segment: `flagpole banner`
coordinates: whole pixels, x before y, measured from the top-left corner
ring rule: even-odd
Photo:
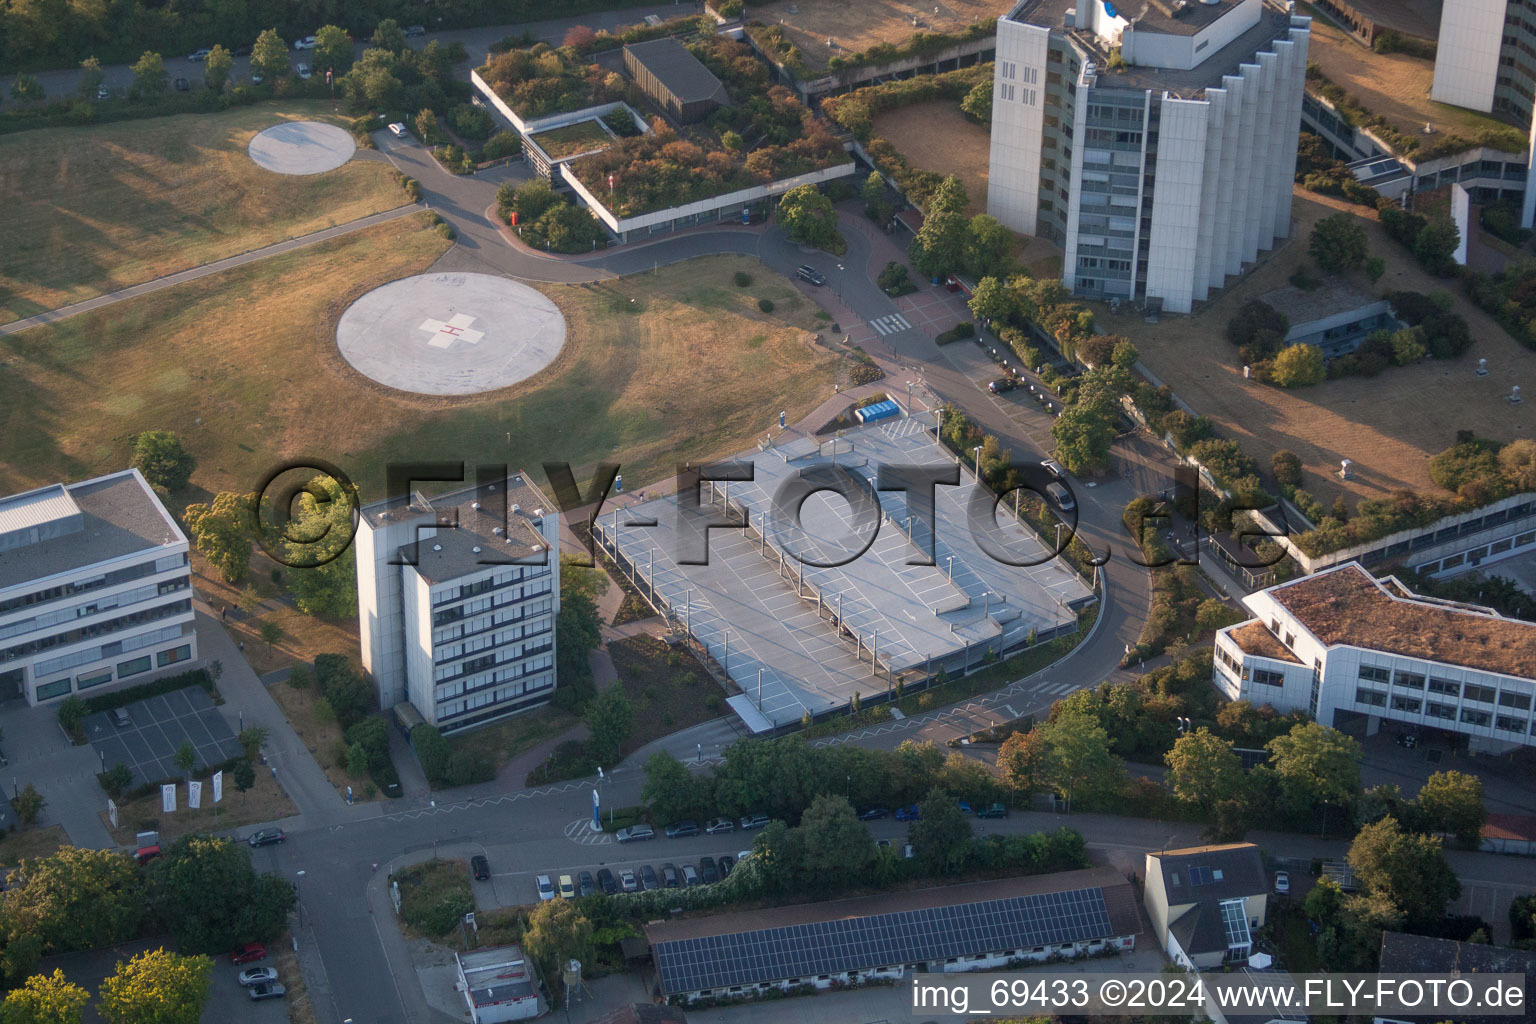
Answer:
[[[214,774],[212,778],[212,801],[216,804],[222,801],[222,770]]]
[[[113,828],[119,827],[118,808],[114,801],[109,798],[108,803],[108,809],[109,819]]]
[[[171,813],[177,810],[176,792],[176,788],[175,784],[166,784],[161,786],[162,792],[162,809],[164,813]]]
[[[198,781],[189,781],[188,786],[188,807],[192,809],[198,809],[201,805],[201,799],[202,783]]]

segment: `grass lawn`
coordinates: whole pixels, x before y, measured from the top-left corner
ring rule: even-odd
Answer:
[[[14,867],[23,859],[47,857],[63,846],[70,845],[62,825],[43,827],[25,827],[0,839],[0,865]]]
[[[965,216],[986,212],[990,154],[990,134],[987,128],[966,118],[956,101],[938,100],[900,107],[878,115],[873,121],[873,135],[887,139],[916,168],[942,174],[954,174],[966,189],[969,201]]]
[[[788,38],[801,50],[809,67],[824,70],[831,56],[861,52],[879,43],[902,45],[917,32],[958,33],[973,22],[992,22],[1016,5],[1010,0],[952,0],[938,7],[929,4],[883,0],[769,0],[751,5],[750,18],[772,25],[782,25]]]
[[[285,717],[338,792],[344,795],[348,785],[352,785],[356,802],[382,798],[366,775],[353,777],[346,770],[344,757],[339,749],[344,743],[343,733],[336,721],[322,722],[317,719],[314,709],[320,694],[311,672],[307,674],[311,685],[297,690],[286,682],[272,684],[267,690],[283,712]],[[247,655],[253,645],[247,644]],[[258,766],[258,781],[262,771]]]
[[[1310,933],[1305,911],[1300,903],[1291,902],[1283,905],[1279,912],[1271,914],[1270,920],[1274,927],[1280,959],[1285,969],[1292,973],[1312,973],[1321,970],[1317,949],[1316,939]],[[1272,905],[1276,902],[1271,898]]]
[[[461,922],[463,914],[475,908],[468,863],[464,860],[435,858],[394,873],[390,878],[399,884],[401,896],[401,916],[405,923],[407,933],[419,937],[437,939],[454,929]]]
[[[425,270],[449,244],[416,217],[407,217],[215,276],[0,339],[0,435],[8,440],[0,487],[7,494],[58,479],[77,479],[122,468],[133,434],[154,427],[176,431],[199,461],[189,493],[176,496],[178,506],[220,490],[250,491],[277,459],[315,454],[341,465],[368,498],[382,496],[386,463],[451,458],[472,465],[508,462],[532,469],[547,460],[568,460],[582,482],[600,458],[621,461],[627,479],[640,486],[673,473],[677,463],[734,454],[750,445],[783,408],[793,421],[815,408],[852,364],[813,344],[817,308],[782,278],[748,257],[710,257],[592,286],[542,285],[567,316],[568,340],[559,359],[532,381],[484,396],[437,398],[388,391],[359,376],[339,357],[333,323],[353,298],[380,283]],[[731,285],[736,270],[751,270],[756,280],[750,291]],[[759,296],[776,303],[772,316],[755,308]]]
[[[320,176],[286,176],[260,168],[249,159],[246,146],[256,133],[284,121],[310,120],[347,124],[321,101],[272,101],[210,114],[188,114],[94,126],[44,129],[0,136],[0,203],[5,210],[5,245],[0,248],[0,324],[12,320],[397,206],[407,202],[385,162],[355,161]]]
[[[218,805],[213,805],[211,780],[204,779],[202,807],[194,810],[186,806],[187,791],[184,784],[178,786],[178,810],[170,814],[162,813],[159,790],[140,799],[118,803],[119,828],[113,829],[104,809],[98,816],[119,846],[133,846],[137,831],[159,831],[162,846],[187,833],[223,831],[246,825],[274,821],[297,814],[298,810],[269,769],[258,762],[255,766],[255,782],[252,790],[242,793],[235,788],[231,775],[225,775],[224,798]]]
[[[613,137],[594,121],[586,120],[532,135],[532,140],[552,158],[557,160],[576,154],[590,151],[605,146],[613,141]]]
[[[662,737],[727,713],[724,695],[719,685],[688,651],[680,647],[672,647],[656,637],[638,636],[612,642],[607,647],[621,684],[634,710],[632,731],[621,752],[626,756],[644,745]]]
[[[580,722],[579,716],[550,705],[505,719],[462,734],[446,737],[450,746],[455,752],[465,751],[482,755],[498,768],[538,744],[562,734]],[[522,786],[522,779],[517,779],[517,785]]]

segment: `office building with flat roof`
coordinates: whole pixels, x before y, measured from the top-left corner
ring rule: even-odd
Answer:
[[[1045,237],[1064,246],[1063,283],[1079,296],[1147,304],[1152,309],[1187,312],[1290,232],[1291,197],[1311,20],[1272,0],[1022,0],[998,25],[987,211],[1015,231]]]
[[[187,538],[138,470],[131,469],[73,484],[56,484],[0,499],[0,697],[23,696],[30,705],[60,699],[73,693],[92,694],[122,682],[141,682],[168,671],[183,671],[197,656]]]
[[[555,686],[555,619],[559,609],[558,513],[528,477],[517,473],[503,481],[485,482],[430,499],[418,493],[363,506],[356,540],[360,637],[364,667],[373,678],[383,708],[409,702],[428,723],[449,734],[548,703]]]

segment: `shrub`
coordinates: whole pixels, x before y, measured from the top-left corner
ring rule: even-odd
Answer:
[[[770,299],[764,298],[760,298],[757,303],[758,308],[765,314],[772,313],[774,309],[774,304]]]
[[[1326,379],[1326,372],[1322,350],[1316,346],[1305,344],[1295,344],[1287,347],[1277,354],[1270,375],[1271,381],[1278,386],[1287,388],[1312,386]]]
[[[495,128],[495,123],[489,112],[471,104],[466,103],[454,106],[448,116],[449,122],[456,134],[465,139],[478,140],[489,138]]]
[[[744,271],[736,271],[733,276],[733,280],[736,287],[741,288],[745,288],[750,286],[753,280],[751,275]]]
[[[1283,485],[1296,486],[1300,484],[1302,479],[1302,466],[1301,461],[1295,453],[1284,448],[1275,452],[1271,458],[1271,465],[1272,473],[1276,480]]]
[[[917,286],[911,282],[907,265],[893,261],[889,261],[877,277],[877,285],[890,296],[897,297],[917,291]]]
[[[484,144],[481,151],[481,159],[487,161],[500,159],[517,155],[521,152],[521,139],[515,132],[508,130],[502,130],[494,133]]]
[[[970,338],[975,335],[975,328],[973,322],[961,322],[952,328],[940,333],[935,339],[936,343],[942,346],[961,339]]]

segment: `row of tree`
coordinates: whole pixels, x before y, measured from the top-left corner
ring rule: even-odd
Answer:
[[[202,955],[184,956],[159,948],[118,962],[112,973],[104,979],[97,993],[96,1012],[109,1024],[198,1024],[211,986],[212,959]],[[82,987],[69,981],[63,971],[57,968],[50,974],[32,975],[0,1001],[0,1021],[4,1024],[81,1024],[90,994]]]

